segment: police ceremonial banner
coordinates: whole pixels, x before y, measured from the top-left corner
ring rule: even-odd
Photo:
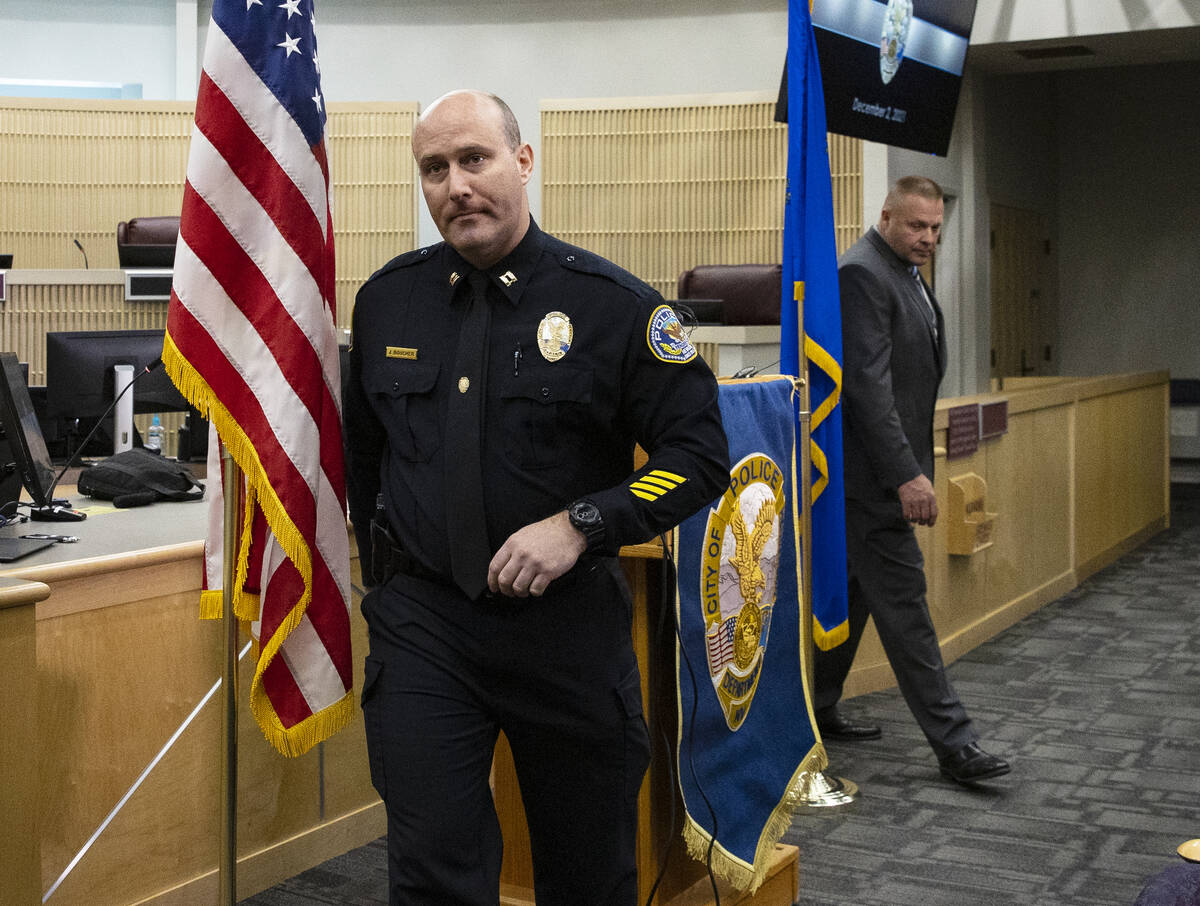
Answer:
[[[776,377],[721,383],[719,399],[732,465],[729,488],[721,498],[680,525],[674,535],[677,581],[677,680],[679,713],[678,774],[686,814],[684,836],[692,856],[706,861],[711,843],[713,871],[741,890],[755,890],[763,880],[772,848],[788,827],[798,801],[805,796],[814,774],[826,766],[825,752],[816,737],[804,666],[808,655],[802,644],[801,506],[796,494],[796,438],[792,378]]]

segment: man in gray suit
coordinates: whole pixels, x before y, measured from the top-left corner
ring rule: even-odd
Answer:
[[[947,676],[927,605],[923,560],[912,525],[934,525],[939,511],[933,485],[933,419],[938,387],[947,365],[943,313],[916,269],[931,260],[945,215],[942,189],[930,179],[912,176],[900,180],[889,190],[879,221],[838,262],[843,329],[843,417],[849,599],[849,640],[828,652],[817,651],[815,708],[819,728],[826,739],[868,739],[880,736],[880,728],[851,722],[836,707],[868,616],[872,616],[903,696],[937,756],[942,775],[965,785],[1006,774],[1010,765],[978,747],[978,736]]]

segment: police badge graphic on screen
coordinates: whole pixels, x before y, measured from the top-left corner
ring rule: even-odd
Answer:
[[[903,58],[904,50],[912,20],[913,10],[912,0],[889,0],[885,13],[880,48],[880,74],[884,84],[889,83],[895,75]]]
[[[891,145],[945,156],[948,150],[977,0],[815,0],[811,10],[829,131]]]
[[[708,518],[701,562],[701,599],[706,627],[705,638],[710,676],[729,729],[736,731],[748,715],[761,673],[777,591],[782,516],[786,501],[784,473],[770,457],[757,452],[744,458],[732,468],[730,486]]]

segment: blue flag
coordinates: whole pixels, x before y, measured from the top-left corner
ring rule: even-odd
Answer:
[[[711,846],[713,870],[741,889],[755,890],[764,879],[775,844],[790,825],[796,803],[805,795],[814,773],[826,767],[824,748],[816,741],[804,666],[808,652],[801,650],[802,587],[800,521],[796,493],[796,433],[793,378],[778,377],[721,382],[719,401],[732,464],[729,487],[721,497],[677,527],[674,548],[678,572],[677,609],[680,642],[677,648],[677,681],[679,710],[678,775],[686,815],[684,833],[690,854],[704,862]]]
[[[826,651],[848,638],[844,495],[842,447],[841,376],[842,347],[836,247],[824,101],[816,44],[807,0],[789,0],[789,35],[787,57],[788,130],[787,195],[785,211],[781,329],[781,371],[799,376],[807,358],[811,414],[810,439],[812,514],[812,554],[811,577],[814,643]],[[803,314],[803,325],[798,324],[800,310]]]

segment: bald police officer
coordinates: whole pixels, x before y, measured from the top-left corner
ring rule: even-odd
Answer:
[[[425,111],[414,130],[413,149],[427,206],[445,241],[391,260],[362,287],[356,301],[345,413],[351,515],[364,568],[376,584],[362,602],[371,640],[362,697],[372,778],[387,807],[390,887],[392,904],[497,904],[501,838],[488,783],[493,746],[501,729],[511,744],[530,830],[538,906],[635,903],[636,797],[650,756],[631,636],[631,598],[616,557],[620,545],[650,540],[718,497],[728,483],[728,450],[719,417],[716,382],[658,293],[617,266],[542,232],[530,216],[526,190],[534,159],[508,106],[492,95],[463,90],[442,97]],[[634,470],[635,443],[648,452],[648,463]]]

